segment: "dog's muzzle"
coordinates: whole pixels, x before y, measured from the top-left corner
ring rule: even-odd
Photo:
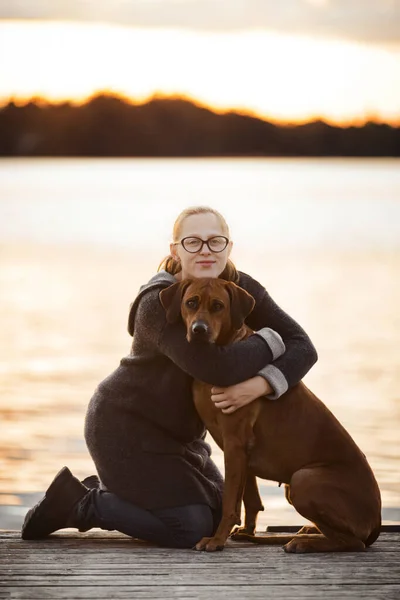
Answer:
[[[191,327],[191,331],[194,336],[206,336],[209,332],[209,328],[208,324],[204,321],[199,320],[194,322]]]

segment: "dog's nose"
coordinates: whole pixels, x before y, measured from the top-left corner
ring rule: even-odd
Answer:
[[[208,333],[208,324],[203,321],[196,321],[192,326],[192,333],[197,335],[206,334]]]

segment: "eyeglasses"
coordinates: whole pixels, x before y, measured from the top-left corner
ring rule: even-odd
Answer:
[[[226,249],[229,242],[228,238],[224,236],[214,236],[207,240],[203,240],[197,237],[188,237],[184,238],[179,242],[187,252],[191,253],[195,253],[201,251],[205,243],[211,252],[219,253]]]

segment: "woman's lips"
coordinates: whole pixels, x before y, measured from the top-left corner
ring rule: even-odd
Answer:
[[[210,265],[215,264],[215,261],[198,261],[197,264],[204,265]]]

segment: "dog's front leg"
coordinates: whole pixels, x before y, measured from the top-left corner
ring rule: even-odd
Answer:
[[[224,442],[225,474],[225,484],[224,489],[222,518],[215,534],[212,538],[206,537],[196,544],[196,549],[210,551],[221,550],[223,549],[233,527],[236,524],[240,525],[240,509],[243,495],[246,476],[247,458],[247,453],[245,448],[232,443],[228,443]]]
[[[215,534],[212,538],[204,538],[194,546],[198,550],[214,551],[223,549],[233,527],[236,524],[240,525],[240,512],[247,474],[248,452],[248,447],[249,441],[252,437],[252,432],[246,424],[239,424],[239,427],[234,432],[233,423],[234,420],[231,415],[224,415],[225,419],[231,419],[228,423],[228,427],[223,428],[223,438],[225,473],[225,481],[223,499],[223,505],[222,518]]]
[[[244,527],[236,527],[232,533],[233,540],[234,539],[240,540],[240,535],[243,534],[254,535],[256,527],[257,518],[259,511],[263,511],[264,507],[259,492],[256,477],[249,469],[247,475],[243,498],[245,510],[245,522]]]

